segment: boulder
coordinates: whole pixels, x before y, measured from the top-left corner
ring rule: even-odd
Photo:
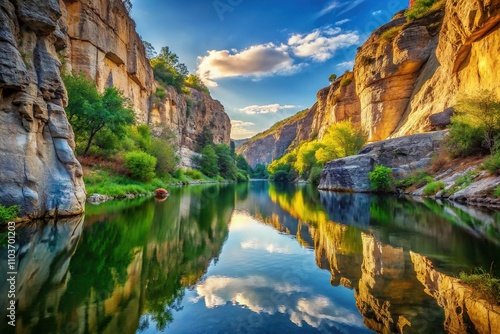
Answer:
[[[446,128],[450,123],[451,125],[451,118],[454,112],[454,108],[446,108],[444,111],[433,114],[429,116],[429,121],[431,130],[438,130]]]

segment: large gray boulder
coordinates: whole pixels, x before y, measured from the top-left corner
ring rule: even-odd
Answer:
[[[322,173],[320,183],[318,188],[322,190],[329,190],[353,192],[370,192],[370,187],[369,174],[373,169],[375,165],[383,165],[392,168],[396,176],[403,176],[415,170],[428,167],[431,163],[433,154],[437,153],[441,142],[446,133],[444,131],[412,135],[390,139],[369,144],[364,147],[357,155],[331,161],[326,165]]]

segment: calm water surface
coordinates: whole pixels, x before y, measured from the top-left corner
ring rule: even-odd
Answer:
[[[500,308],[494,305],[478,306],[461,290],[453,289],[454,277],[462,270],[470,270],[479,266],[489,269],[492,262],[498,264],[491,269],[500,276],[500,214],[426,200],[319,192],[310,186],[272,185],[265,182],[252,182],[247,184],[196,186],[174,189],[166,202],[156,202],[150,198],[111,202],[96,206],[88,205],[86,217],[18,228],[17,250],[18,268],[16,329],[7,326],[4,319],[0,325],[0,333],[362,333],[454,333],[480,331],[500,332]],[[3,278],[0,287],[0,315],[5,319],[7,287]],[[1,273],[7,272],[5,237],[3,237]]]

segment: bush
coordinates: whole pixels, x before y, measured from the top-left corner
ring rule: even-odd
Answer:
[[[155,167],[157,162],[156,158],[146,153],[138,151],[130,152],[125,155],[125,165],[130,171],[132,178],[146,182],[152,180],[155,176]]]
[[[3,223],[11,221],[15,219],[19,213],[20,209],[20,205],[14,205],[9,207],[5,207],[2,205],[0,205],[0,223]]]
[[[422,170],[418,170],[396,182],[396,186],[402,188],[408,188],[412,186],[414,186],[418,188],[423,186],[434,181],[434,180],[426,171]]]
[[[155,170],[158,175],[164,175],[168,173],[172,173],[177,165],[179,159],[176,154],[176,152],[172,145],[168,142],[163,139],[153,139],[149,153],[157,159]]]
[[[446,186],[446,184],[442,182],[438,181],[437,181],[427,184],[427,185],[424,189],[423,193],[427,196],[435,195],[437,192],[445,188]]]
[[[465,284],[470,286],[479,292],[491,302],[496,303],[500,303],[500,279],[496,278],[490,273],[485,272],[485,270],[481,268],[476,268],[473,273],[469,273],[461,272],[459,275],[460,280]]]
[[[184,174],[194,180],[199,180],[203,179],[203,175],[204,176],[200,171],[192,169],[187,169],[189,170],[184,171]]]
[[[340,81],[340,87],[345,87],[349,86],[352,82],[352,79],[350,78],[345,78]]]
[[[249,174],[246,171],[242,170],[238,170],[237,174],[236,175],[236,181],[239,182],[245,182],[250,180]]]
[[[213,177],[217,176],[219,170],[218,161],[218,157],[212,145],[206,145],[201,152],[202,155],[200,159],[200,166],[201,172],[209,177]]]
[[[445,2],[442,0],[416,0],[413,4],[411,8],[408,9],[405,13],[406,18],[410,21],[424,16],[434,10],[439,8]]]
[[[322,170],[324,170],[320,167],[316,166],[314,166],[311,170],[308,181],[314,185],[319,185],[321,177]]]
[[[369,173],[369,178],[371,182],[371,186],[373,190],[378,191],[391,191],[394,182],[392,173],[392,169],[382,165],[376,165],[373,171]]]
[[[498,186],[494,189],[493,196],[496,197],[500,197],[500,185]]]
[[[271,175],[270,180],[272,182],[286,182],[291,181],[289,178],[289,172],[288,172],[285,170],[277,170],[276,172]]]
[[[485,160],[482,166],[492,174],[495,174],[500,175],[500,150]]]

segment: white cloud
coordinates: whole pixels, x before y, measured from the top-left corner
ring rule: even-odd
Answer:
[[[336,24],[337,26],[342,25],[351,21],[350,19],[345,19],[335,22],[335,26]]]
[[[355,32],[340,33],[343,31],[338,27],[334,28],[328,27],[321,29],[316,29],[308,34],[294,34],[289,38],[288,43],[297,57],[309,57],[318,62],[323,62],[333,57],[336,51],[340,49],[347,48],[358,43],[360,40],[359,35]]]
[[[234,139],[244,139],[252,137],[258,132],[247,128],[252,126],[256,125],[255,124],[251,122],[247,122],[239,120],[231,120],[232,127],[231,130],[231,138]]]
[[[381,14],[382,12],[382,10],[378,10],[373,12],[372,11],[372,15],[376,16]]]
[[[333,2],[329,2],[317,15],[318,18],[323,16],[329,13],[335,9],[340,7],[340,3],[337,1],[331,1]]]
[[[354,65],[354,61],[345,61],[347,62],[342,62],[336,65],[338,68],[347,69],[352,69]]]
[[[366,0],[354,0],[339,13],[339,15],[343,14],[347,12],[356,7],[365,1]]]
[[[332,1],[327,4],[316,16],[318,18],[330,13],[331,12],[336,9],[342,9],[336,14],[340,15],[345,13],[356,7],[366,0],[353,0],[355,1],[351,1],[347,6],[346,3],[342,3],[339,1]]]
[[[274,243],[270,243],[262,241],[260,241],[256,239],[251,239],[249,240],[243,241],[240,245],[242,249],[260,250],[264,250],[269,253],[287,254],[291,254],[293,252],[287,247],[283,247]]]
[[[288,47],[285,45],[276,45],[272,43],[258,45],[252,46],[242,51],[234,50],[216,50],[208,51],[208,55],[198,58],[198,66],[197,73],[206,84],[213,87],[217,86],[216,80],[222,78],[245,76],[261,77],[276,74],[289,74],[293,73],[299,69],[301,65],[294,65],[293,60],[288,52]]]
[[[279,111],[279,110],[296,108],[299,106],[291,105],[269,104],[271,105],[251,105],[240,109],[238,110],[242,112],[250,115],[257,114],[262,114],[275,113]]]
[[[234,277],[220,276],[211,276],[196,286],[197,297],[192,299],[191,302],[197,302],[203,300],[207,308],[214,308],[225,305],[229,302],[235,305],[243,306],[255,313],[274,315],[280,313],[289,317],[290,321],[300,327],[305,323],[315,328],[328,328],[335,327],[338,331],[344,325],[354,326],[363,328],[363,318],[357,311],[353,311],[337,304],[326,296],[315,294],[308,288],[280,280],[279,281],[263,276]]]

